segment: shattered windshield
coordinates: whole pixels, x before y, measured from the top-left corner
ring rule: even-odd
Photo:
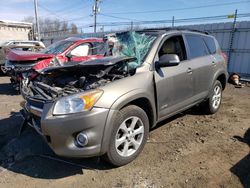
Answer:
[[[61,41],[57,42],[49,46],[43,50],[41,52],[45,54],[59,54],[63,52],[75,42],[72,41]]]
[[[113,52],[111,52],[113,56],[120,56],[135,57],[137,60],[133,62],[129,63],[130,68],[135,68],[139,66],[143,63],[144,59],[146,56],[156,38],[156,36],[151,35],[144,33],[137,32],[133,31],[134,32],[130,32],[120,33],[116,34],[109,39],[109,42],[113,42],[112,51]]]

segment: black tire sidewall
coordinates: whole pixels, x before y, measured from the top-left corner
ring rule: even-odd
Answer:
[[[149,121],[147,115],[144,110],[143,110],[137,106],[133,105],[130,105],[120,110],[120,114],[115,117],[113,125],[113,128],[110,139],[109,146],[107,153],[107,159],[112,165],[117,166],[121,166],[127,164],[132,161],[140,154],[143,149],[145,144],[148,137],[149,129]],[[144,126],[144,136],[141,145],[137,151],[132,155],[128,157],[124,157],[120,156],[116,150],[115,145],[115,140],[117,131],[120,125],[123,121],[131,116],[135,116],[140,118]]]

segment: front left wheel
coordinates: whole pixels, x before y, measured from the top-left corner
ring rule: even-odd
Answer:
[[[149,131],[149,121],[147,115],[144,110],[134,105],[130,105],[120,110],[120,115],[116,116],[114,122],[114,126],[111,134],[109,146],[108,150],[105,156],[108,162],[115,166],[121,166],[129,163],[135,159],[140,153],[143,149],[147,139]]]

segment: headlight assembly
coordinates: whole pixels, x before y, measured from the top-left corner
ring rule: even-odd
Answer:
[[[53,112],[54,115],[60,115],[67,114],[76,113],[84,111],[88,111],[91,110],[91,109],[101,96],[103,92],[102,90],[94,90],[84,93],[82,93],[68,96],[60,99],[56,102]]]

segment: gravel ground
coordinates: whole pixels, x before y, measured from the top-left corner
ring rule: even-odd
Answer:
[[[198,110],[193,109],[169,119],[159,124],[156,129],[152,130],[149,137],[148,142],[140,156],[133,162],[123,167],[117,168],[112,168],[98,158],[76,160],[60,158],[54,155],[41,138],[33,129],[26,129],[20,136],[18,133],[21,125],[20,110],[19,104],[22,100],[21,96],[16,94],[10,86],[8,77],[0,77],[0,187],[8,188],[33,187],[148,187],[250,187],[250,155],[249,151],[250,143],[250,88],[248,87],[237,89],[230,85],[225,89],[221,110],[216,114],[207,116],[200,114]]]

